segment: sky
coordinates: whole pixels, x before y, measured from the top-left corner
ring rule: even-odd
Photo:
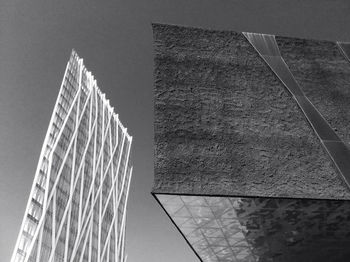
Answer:
[[[133,137],[132,160],[134,167],[128,206],[127,243],[128,262],[195,262],[199,260],[187,245],[150,193],[153,180],[153,53],[151,23],[154,22],[215,29],[265,33],[296,37],[331,40],[350,41],[350,2],[346,0],[160,0],[73,0],[61,0],[57,1],[45,0],[0,0],[0,252],[2,261],[9,261],[18,235],[46,131],[71,50],[75,49],[88,69],[94,74],[100,88],[104,92],[125,126]]]

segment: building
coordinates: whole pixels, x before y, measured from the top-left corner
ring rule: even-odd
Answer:
[[[260,34],[209,30],[154,24],[155,74],[155,179],[152,193],[187,242],[201,261],[219,262],[238,261],[348,261],[350,254],[350,154],[349,150],[350,134],[349,130],[350,116],[350,44],[338,42],[311,40]]]
[[[125,237],[126,207],[132,170],[129,159],[132,138],[119,120],[118,116],[98,87],[93,75],[85,67],[82,60],[76,53],[72,51],[53,112],[42,149],[25,213],[11,261],[15,262],[82,261],[125,261]]]

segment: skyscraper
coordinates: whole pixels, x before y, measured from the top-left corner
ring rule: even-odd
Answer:
[[[260,34],[210,30],[155,24],[153,28],[155,51],[155,168],[154,196],[200,260],[205,262],[262,261],[284,262],[301,261],[348,261],[350,254],[350,153],[349,145],[350,101],[350,45],[346,43],[302,39]]]
[[[132,138],[119,120],[118,116],[98,87],[93,75],[85,67],[82,60],[76,53],[72,51],[64,76],[42,149],[25,213],[11,261],[15,262],[80,261],[125,261],[125,240],[126,208],[132,169],[129,159]]]

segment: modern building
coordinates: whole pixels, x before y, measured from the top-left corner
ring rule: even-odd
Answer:
[[[102,261],[125,262],[125,230],[127,201],[132,170],[129,159],[132,138],[119,120],[118,116],[98,87],[93,75],[85,67],[82,60],[76,53],[72,51],[53,112],[42,149],[25,213],[11,261],[16,262],[35,262]]]
[[[350,253],[350,131],[350,44],[330,41],[310,40],[262,34],[209,30],[153,24],[155,56],[155,179],[152,193],[201,262],[258,261],[290,262],[295,261],[349,261]]]

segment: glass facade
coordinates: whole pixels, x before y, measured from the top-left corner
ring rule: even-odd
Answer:
[[[198,196],[156,194],[156,197],[176,226],[203,262],[292,261],[324,261],[324,257],[329,261],[346,261],[350,253],[347,248],[350,243],[350,201],[325,201],[305,199],[262,198]]]
[[[67,65],[65,73],[43,146],[24,217],[12,258],[11,262],[68,261],[125,261],[125,239],[126,205],[132,170],[129,159],[132,137],[127,133],[127,129],[122,125],[105,96],[99,89],[93,76],[85,67],[81,58],[73,51]]]
[[[348,61],[350,61],[350,43],[348,42],[337,42],[338,46],[342,52],[344,56],[345,56]]]

